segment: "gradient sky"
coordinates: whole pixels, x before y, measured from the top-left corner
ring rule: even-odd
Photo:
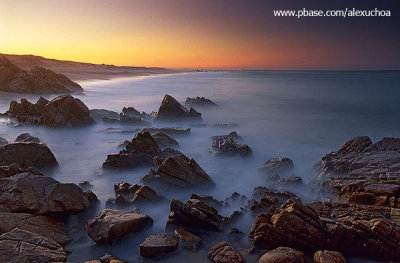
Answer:
[[[400,69],[400,22],[398,0],[337,0],[331,1],[323,0],[70,0],[0,0],[0,53],[17,54],[32,54],[52,58],[86,62],[139,66],[157,66],[173,68],[260,69]],[[302,9],[303,7],[309,9],[357,8],[362,9],[390,9],[393,17],[360,17],[352,18],[330,17],[317,18],[311,17],[300,19],[288,17],[273,17],[273,9]]]

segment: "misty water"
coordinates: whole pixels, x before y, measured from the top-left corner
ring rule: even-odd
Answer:
[[[281,156],[291,158],[295,165],[294,174],[301,177],[306,185],[313,179],[311,168],[323,155],[338,148],[346,141],[356,136],[367,135],[375,142],[385,136],[400,137],[400,72],[326,72],[304,71],[222,71],[218,72],[193,73],[85,82],[81,83],[86,92],[76,95],[91,109],[106,109],[120,112],[123,107],[132,107],[145,112],[157,111],[164,94],[170,94],[183,104],[187,97],[204,96],[217,103],[220,107],[209,109],[200,109],[203,118],[202,125],[187,123],[172,123],[161,127],[191,127],[190,136],[173,136],[180,144],[179,150],[189,157],[194,158],[216,183],[216,188],[208,190],[200,189],[189,189],[177,191],[156,188],[157,192],[170,200],[174,198],[186,201],[192,193],[211,195],[218,200],[223,200],[235,192],[251,197],[254,187],[267,185],[266,180],[257,170],[267,159]],[[53,152],[59,163],[59,167],[45,173],[59,181],[77,183],[87,179],[93,186],[92,190],[102,202],[97,211],[70,217],[68,221],[68,230],[74,241],[65,247],[70,253],[68,260],[74,262],[97,259],[106,252],[129,262],[149,262],[154,260],[142,259],[139,255],[139,244],[151,233],[164,233],[170,204],[144,207],[139,210],[151,216],[154,221],[153,227],[124,239],[112,247],[97,246],[87,235],[83,221],[93,217],[103,208],[107,199],[114,197],[113,185],[122,181],[130,183],[140,183],[140,178],[147,174],[150,168],[121,171],[108,171],[100,169],[107,155],[119,151],[118,145],[133,138],[137,127],[126,125],[102,123],[80,129],[53,129],[25,125],[15,126],[10,119],[0,118],[0,136],[12,142],[20,133],[28,132],[44,141]],[[227,134],[235,130],[253,150],[253,156],[246,159],[212,157],[209,153],[212,141],[210,136]],[[181,249],[157,261],[166,262],[207,262],[207,249],[218,241],[227,239],[226,234],[205,233],[204,237],[208,242],[204,248],[196,252]],[[231,241],[238,247],[244,249],[250,246],[246,238],[255,217],[246,216],[234,226],[246,234],[242,240]],[[25,97],[34,102],[39,96],[0,93],[0,112],[6,112],[11,100]],[[307,185],[283,189],[294,192],[307,202],[318,198]],[[226,216],[240,207],[231,207],[221,212]],[[214,124],[238,124],[234,127],[224,128]],[[257,256],[247,256],[250,262],[256,262]]]

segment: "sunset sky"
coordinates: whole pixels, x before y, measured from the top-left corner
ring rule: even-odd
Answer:
[[[158,66],[172,68],[259,69],[400,69],[400,43],[399,14],[396,5],[397,0],[373,1],[338,0],[334,1],[310,0],[299,1],[289,0],[284,1],[272,0],[86,0],[0,0],[0,53],[15,54],[32,54],[52,58],[86,62],[138,66]],[[344,7],[366,9],[390,9],[393,17],[366,17],[346,18],[336,17],[313,18],[273,17],[273,9],[302,9],[303,7],[311,9],[335,9]]]

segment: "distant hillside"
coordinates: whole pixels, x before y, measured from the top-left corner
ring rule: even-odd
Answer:
[[[178,71],[169,69],[153,67],[129,67],[125,66],[121,67],[112,65],[100,64],[95,64],[78,62],[50,59],[39,56],[29,55],[18,55],[2,54],[14,64],[23,69],[28,70],[36,66],[46,68],[65,75],[73,80],[78,81],[94,79],[109,79],[118,77],[141,76],[157,74],[177,73]]]

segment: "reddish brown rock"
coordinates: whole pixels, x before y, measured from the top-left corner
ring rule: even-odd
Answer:
[[[245,263],[246,261],[242,254],[234,247],[228,243],[224,241],[221,241],[216,244],[208,250],[208,255],[207,255],[211,262],[216,263]]]
[[[174,230],[174,234],[178,236],[182,243],[185,248],[192,249],[198,249],[202,244],[203,243],[200,237],[197,236],[191,232],[183,228],[178,228]]]
[[[169,236],[161,234],[153,234],[146,238],[144,242],[141,243],[140,248],[140,255],[143,257],[147,257],[151,258],[154,257],[158,257],[172,252],[178,249],[178,239],[177,237]]]
[[[174,98],[170,95],[166,94],[163,99],[156,116],[155,115],[154,121],[180,121],[197,120],[201,120],[201,114],[196,111],[192,108],[191,107],[189,112],[184,106],[183,106]]]
[[[258,263],[303,263],[304,261],[304,254],[301,252],[288,247],[279,247],[266,253],[259,259]]]
[[[342,253],[334,251],[325,250],[323,251],[317,251],[314,255],[314,262],[317,263],[346,263],[346,259],[343,257]]]
[[[95,242],[99,244],[110,245],[117,243],[120,239],[129,234],[132,234],[140,231],[147,226],[152,225],[153,221],[149,216],[142,214],[137,213],[118,210],[104,209],[98,216],[88,222],[87,229],[88,234]]]

